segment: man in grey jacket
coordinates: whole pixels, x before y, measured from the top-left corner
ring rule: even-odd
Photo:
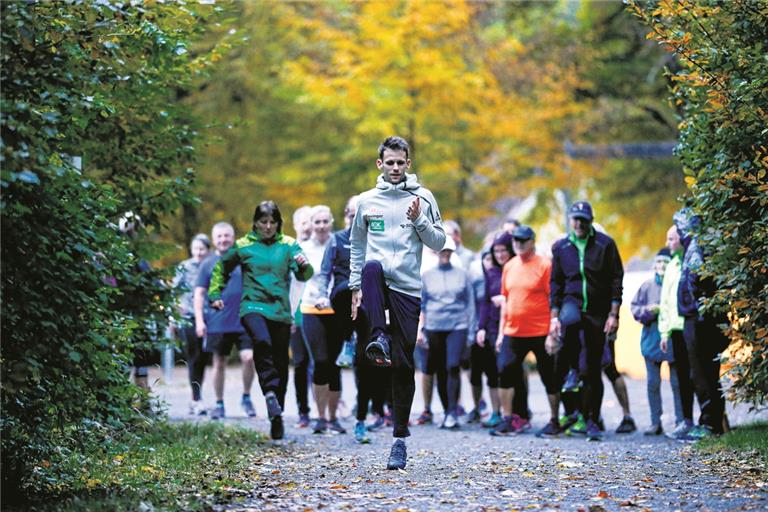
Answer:
[[[408,421],[415,391],[413,354],[417,336],[422,282],[420,272],[423,245],[435,250],[442,249],[446,237],[435,198],[429,190],[419,185],[415,175],[405,172],[411,168],[408,143],[400,137],[389,137],[380,146],[376,165],[381,172],[376,187],[360,195],[351,233],[351,271],[349,287],[352,291],[352,319],[356,318],[358,308],[364,303],[371,327],[371,340],[366,349],[366,356],[379,366],[392,366],[394,441],[387,466],[388,469],[404,469],[407,457],[404,438],[410,435]],[[384,315],[389,310],[389,329]]]

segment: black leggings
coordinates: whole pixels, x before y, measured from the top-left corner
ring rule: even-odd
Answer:
[[[691,369],[688,351],[684,337],[683,331],[673,330],[670,335],[670,339],[675,360],[674,363],[674,369],[677,373],[678,379],[683,418],[687,420],[693,420],[693,407],[694,389],[693,382],[691,378]]]
[[[523,371],[523,363],[528,353],[533,352],[536,358],[537,369],[548,395],[557,394],[559,390],[554,371],[554,358],[545,351],[545,336],[533,337],[515,337],[505,336],[498,359],[500,379],[500,387],[509,389],[513,386],[518,393],[522,388],[524,378]]]
[[[241,318],[241,322],[253,342],[254,362],[261,389],[265,394],[271,391],[276,393],[280,405],[284,409],[285,397],[287,389],[289,356],[290,324],[270,320],[256,313],[250,313]]]
[[[314,368],[312,379],[314,385],[328,385],[330,391],[336,392],[341,391],[341,385],[340,368],[334,363],[340,351],[344,338],[337,333],[335,327],[336,323],[336,314],[328,315],[302,314],[303,323],[302,328],[305,341],[310,350],[312,357]]]
[[[196,336],[195,326],[182,328],[179,332],[180,338],[185,342],[185,350],[187,362],[188,374],[193,400],[197,401],[201,400],[201,389],[204,377],[205,368],[210,359],[210,354],[203,351],[203,339]]]
[[[467,329],[449,331],[427,331],[426,335],[429,343],[429,357],[433,362],[430,366],[436,370],[438,392],[444,409],[447,414],[455,412],[459,397],[460,383],[460,373],[461,357],[466,345],[467,335]]]

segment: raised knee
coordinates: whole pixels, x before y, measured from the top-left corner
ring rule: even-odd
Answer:
[[[370,260],[365,263],[361,272],[365,274],[370,273],[383,273],[383,268],[380,262],[375,260]]]

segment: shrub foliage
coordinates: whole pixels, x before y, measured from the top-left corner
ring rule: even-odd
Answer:
[[[193,57],[187,46],[217,9],[211,6],[170,3],[143,7],[112,2],[2,2],[2,79],[0,161],[2,165],[2,376],[2,474],[4,491],[23,489],[27,493],[34,492],[36,469],[48,464],[55,449],[76,448],[89,424],[121,429],[135,423],[140,413],[133,406],[139,390],[128,383],[132,346],[162,328],[160,319],[167,317],[168,296],[157,272],[135,272],[140,260],[155,258],[157,247],[150,242],[161,227],[160,219],[182,205],[192,203],[194,127],[175,101],[195,77],[205,72],[217,49]],[[116,228],[118,218],[128,210],[141,216],[147,229],[139,240],[127,240]],[[140,290],[140,300],[129,299]]]
[[[681,113],[678,154],[683,164],[694,210],[702,219],[700,239],[709,255],[704,273],[714,278],[718,286],[717,292],[704,306],[716,311],[728,313],[732,321],[727,330],[734,341],[728,372],[734,381],[733,398],[759,405],[768,399],[768,179],[768,36],[768,4],[760,0],[663,0],[651,2],[631,2],[631,8],[653,29],[647,36],[656,39],[677,55],[683,67],[673,77],[672,100]]]

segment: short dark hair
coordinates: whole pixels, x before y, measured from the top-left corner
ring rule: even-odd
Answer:
[[[397,136],[390,136],[382,142],[379,148],[379,158],[382,159],[383,158],[383,154],[386,149],[404,151],[406,155],[406,158],[409,158],[409,145],[407,141],[401,137]]]
[[[275,202],[269,200],[267,201],[263,201],[256,207],[253,218],[254,227],[258,220],[267,215],[271,215],[277,223],[277,233],[282,233],[283,219],[279,208]]]

